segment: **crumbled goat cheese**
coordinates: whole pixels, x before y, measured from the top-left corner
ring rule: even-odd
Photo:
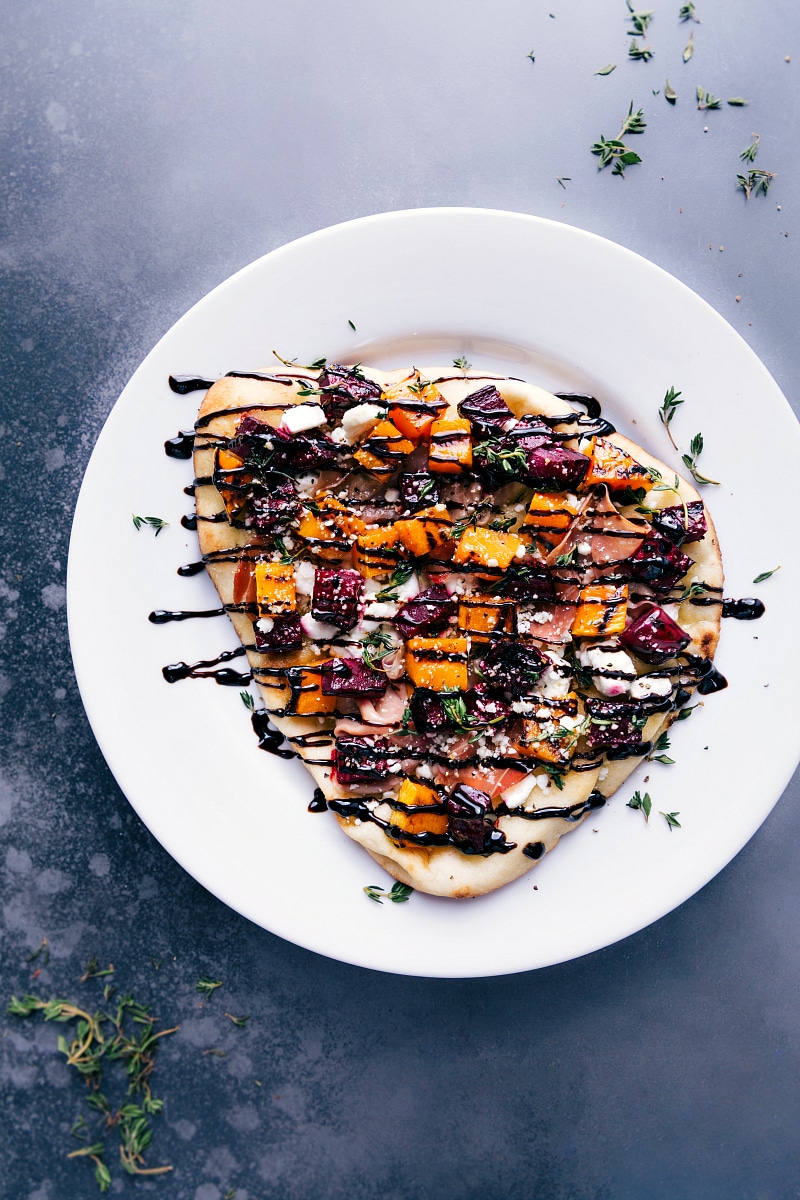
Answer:
[[[550,786],[550,777],[546,774],[542,774],[535,777],[537,786],[543,791],[546,791]]]
[[[568,663],[553,651],[544,651],[544,657],[549,661],[549,665],[537,683],[536,693],[545,699],[564,699],[571,691],[572,674]]]
[[[299,495],[305,496],[310,495],[319,479],[319,475],[316,473],[300,476],[294,481]]]
[[[331,439],[338,444],[344,444],[348,442],[347,436],[341,427],[336,427],[331,434]]]
[[[300,404],[292,407],[284,413],[281,423],[281,429],[293,434],[314,428],[326,423],[326,416],[324,410],[317,404]]]
[[[315,568],[311,563],[303,560],[300,560],[294,563],[294,575],[296,592],[301,595],[312,595],[313,591],[315,575]]]
[[[397,488],[387,488],[384,494],[385,499],[390,503],[395,503],[399,498],[400,494]]]
[[[356,406],[345,412],[342,421],[342,428],[348,442],[352,444],[371,429],[384,417],[386,409],[371,403],[363,403]]]
[[[622,649],[611,646],[594,646],[578,651],[578,658],[581,665],[591,670],[595,688],[603,695],[610,697],[621,696],[630,691],[632,682],[636,680],[636,669],[631,659]]]
[[[502,792],[502,798],[510,808],[523,806],[536,786],[536,777],[528,775]]]
[[[427,763],[422,763],[415,769],[415,775],[419,778],[428,779],[432,779],[432,771],[430,767]]]
[[[525,545],[520,545],[515,552],[515,558],[524,558],[527,552],[527,549]]]
[[[591,552],[591,544],[583,539],[582,541],[578,542],[576,547],[579,554],[583,556],[588,556]]]
[[[274,624],[274,619],[271,617],[263,617],[256,622],[256,627],[258,631],[265,634],[270,632],[273,628]]]
[[[301,617],[300,623],[303,630],[309,637],[315,640],[329,640],[341,635],[341,631],[337,626],[319,621],[311,616],[309,613]]]
[[[608,777],[609,773],[609,767],[602,767],[599,772],[598,778],[598,782],[602,782]]]
[[[364,616],[368,618],[379,619],[390,618],[396,615],[398,610],[398,604],[393,602],[379,602],[373,601],[367,605],[364,611]]]
[[[665,697],[672,692],[672,684],[669,678],[647,675],[637,679],[630,687],[630,696],[635,699],[643,699],[653,696]]]

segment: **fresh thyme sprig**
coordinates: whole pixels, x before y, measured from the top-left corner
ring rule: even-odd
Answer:
[[[652,807],[652,799],[646,791],[642,796],[638,789],[627,803],[627,807],[642,811],[646,822],[649,822],[649,817]]]
[[[397,589],[408,581],[414,573],[414,568],[412,564],[408,563],[400,563],[392,573],[386,586],[376,593],[374,600],[378,602],[396,601],[398,597]]]
[[[693,582],[687,586],[674,602],[679,603],[705,595],[706,591],[705,584],[698,582]]]
[[[697,460],[702,452],[704,447],[704,441],[702,433],[698,433],[692,439],[690,445],[690,453],[682,455],[682,460],[696,482],[702,485],[714,485],[719,486],[719,482],[704,476],[697,467]]]
[[[382,905],[384,897],[395,903],[402,903],[407,901],[413,893],[414,889],[410,886],[396,881],[388,892],[377,885],[368,885],[363,888],[364,893],[372,900]]]
[[[105,969],[98,969],[99,965],[96,956],[92,955],[90,959],[85,972],[80,978],[80,982],[85,982],[90,979],[104,977],[113,974],[115,969],[112,963]]]
[[[672,385],[666,393],[659,411],[659,415],[661,422],[664,427],[673,446],[676,452],[678,448],[671,433],[670,425],[677,409],[684,401],[677,398],[682,395],[682,391],[676,391]]]
[[[294,367],[303,370],[323,371],[328,364],[326,358],[320,358],[309,364],[298,364],[297,359],[287,360],[277,353],[274,349],[272,353],[280,362],[289,367]]]
[[[213,993],[223,985],[223,981],[216,981],[206,978],[200,978],[195,985],[196,991],[202,994],[209,999]]]
[[[766,196],[775,173],[757,169],[748,172],[747,177],[737,173],[737,186],[743,190],[747,199],[752,195],[757,197],[760,193]]]
[[[463,355],[453,360],[453,366],[463,371],[471,370],[472,364],[466,359]]]
[[[379,671],[383,669],[381,665],[382,661],[394,648],[393,642],[386,633],[377,628],[362,639],[362,661],[368,669]]]
[[[646,46],[640,47],[635,38],[632,40],[628,50],[628,56],[632,59],[647,62],[655,56],[651,46]]]
[[[223,1015],[232,1021],[233,1024],[238,1028],[244,1028],[249,1020],[249,1016],[244,1016],[238,1017],[228,1012]]]
[[[779,564],[777,567],[765,572],[760,573],[754,578],[753,583],[757,584],[764,581],[769,578],[782,568]]]
[[[665,731],[657,739],[650,753],[647,757],[647,761],[653,761],[658,762],[664,765],[674,765],[675,760],[667,756],[666,752],[670,747],[670,740],[668,735]]]
[[[704,111],[707,110],[715,110],[721,108],[722,101],[703,89],[699,84],[696,89],[697,105],[698,110]]]
[[[158,517],[152,516],[143,517],[132,513],[132,520],[135,528],[138,532],[143,525],[151,527],[154,530],[156,538],[162,530],[170,523]]]
[[[563,790],[564,785],[563,774],[563,769],[558,767],[553,764],[542,763],[546,774],[557,790]]]
[[[753,162],[755,159],[759,150],[761,137],[759,133],[752,133],[753,141],[738,155],[743,162]]]
[[[600,140],[592,145],[591,153],[599,157],[598,171],[614,162],[612,174],[624,176],[624,171],[627,166],[638,164],[642,161],[639,155],[628,147],[622,140],[626,134],[639,135],[646,129],[643,110],[633,111],[633,103],[631,102],[627,116],[616,139],[606,139],[602,134]]]
[[[679,20],[684,22],[690,20],[696,23],[701,23],[700,19],[697,15],[694,3],[690,1],[690,2],[681,5],[679,12]]]
[[[643,35],[646,31],[653,17],[655,10],[634,10],[631,0],[626,0],[630,15],[628,19],[630,20],[633,26],[633,31],[639,35]]]
[[[677,819],[679,812],[675,812],[667,813],[660,810],[660,814],[664,817],[671,833],[673,828],[681,828],[681,824]]]
[[[255,712],[255,701],[251,693],[245,691],[239,692],[240,698],[247,709],[251,712]]]

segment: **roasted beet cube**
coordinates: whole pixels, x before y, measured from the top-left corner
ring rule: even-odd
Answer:
[[[298,649],[302,644],[302,634],[299,615],[294,613],[263,618],[254,623],[255,648],[260,651],[286,651]]]
[[[371,698],[382,696],[387,686],[387,678],[385,674],[370,669],[361,660],[337,658],[324,664],[322,671],[322,695],[335,695]]]
[[[641,733],[646,715],[641,705],[630,701],[619,701],[587,697],[585,701],[587,712],[590,718],[590,723],[586,737],[587,749],[592,753],[617,749],[621,747],[633,747],[641,744]]]
[[[454,725],[439,693],[430,689],[422,687],[418,687],[413,690],[409,702],[409,706],[414,725],[418,732],[436,732],[447,729],[452,729]]]
[[[692,565],[693,560],[688,556],[683,554],[677,546],[663,538],[651,537],[645,539],[637,551],[627,560],[634,577],[649,584],[657,591],[667,591],[676,586]]]
[[[323,435],[315,436],[313,432],[292,434],[275,429],[270,440],[274,446],[268,463],[273,469],[293,472],[322,470],[336,467],[338,460],[338,447]]]
[[[302,507],[292,481],[284,476],[265,477],[263,485],[254,485],[250,499],[247,526],[266,534],[279,534],[285,532],[292,521],[299,517]]]
[[[345,735],[336,739],[335,745],[333,773],[337,782],[344,785],[370,784],[380,782],[388,776],[394,752],[390,743],[384,738],[368,738],[351,735]]]
[[[318,387],[324,390],[325,394],[320,398],[328,423],[332,425],[339,421],[347,410],[361,403],[374,403],[380,399],[381,389],[379,385],[365,378],[360,371],[331,363],[323,370],[318,379]]]
[[[359,604],[363,587],[363,578],[357,571],[349,569],[320,568],[315,571],[311,610],[311,616],[320,621],[336,626],[341,629],[349,629],[358,622]]]
[[[491,695],[489,687],[484,684],[476,684],[464,693],[464,701],[467,712],[467,724],[471,727],[500,725],[509,715],[511,711],[510,706],[502,700]]]
[[[236,433],[236,439],[251,438],[268,438],[274,431],[272,427],[265,423],[249,415],[245,415],[240,421]],[[239,453],[234,444],[231,444],[231,448],[235,453]]]
[[[543,439],[549,442],[555,441],[554,435],[549,425],[541,417],[534,414],[527,414],[520,419],[514,427],[507,432],[506,436],[507,440],[515,445],[525,448],[534,448],[542,443]]]
[[[699,540],[708,532],[703,501],[689,501],[684,512],[683,505],[672,506],[654,512],[650,518],[651,523],[657,531],[676,545]]]
[[[471,422],[473,429],[473,440],[479,440],[502,436],[504,424],[513,419],[513,413],[494,385],[487,385],[468,396],[458,404],[459,414]]]
[[[407,510],[415,511],[420,508],[431,506],[439,503],[439,492],[436,480],[429,472],[422,472],[402,473],[399,478],[401,508]]]
[[[527,465],[520,473],[520,478],[530,486],[543,491],[572,491],[579,485],[588,471],[590,460],[587,456],[555,442],[537,444],[523,445]]]
[[[425,636],[440,631],[448,622],[450,617],[457,612],[457,603],[444,586],[437,584],[433,585],[402,605],[393,619],[394,624],[404,639],[416,636]]]
[[[536,601],[552,601],[555,597],[554,581],[545,563],[534,562],[518,567],[512,564],[505,572],[497,588],[493,588],[494,594],[521,602]]]
[[[482,853],[492,829],[490,822],[493,812],[489,795],[477,789],[460,783],[447,797],[446,804],[448,816],[448,831],[458,846],[469,849],[475,853]]]
[[[673,619],[662,609],[656,606],[646,606],[625,629],[619,636],[619,640],[625,647],[647,663],[658,664],[676,656],[688,645],[691,639]]]
[[[548,664],[537,648],[514,641],[504,641],[492,644],[478,666],[479,671],[492,694],[509,695],[516,700],[529,694]]]

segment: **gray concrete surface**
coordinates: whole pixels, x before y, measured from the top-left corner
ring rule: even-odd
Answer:
[[[702,24],[678,24],[678,0],[658,7],[645,39],[657,53],[651,62],[628,62],[623,0],[499,0],[315,3],[68,0],[20,5],[5,2],[2,21],[3,101],[2,561],[0,567],[2,910],[2,991],[100,1001],[104,980],[78,982],[90,957],[115,965],[114,982],[181,1030],[160,1047],[153,1089],[165,1102],[146,1161],[174,1164],[171,1175],[133,1180],[120,1170],[108,1135],[111,1194],[156,1193],[177,1200],[512,1200],[783,1200],[800,1195],[798,779],[739,858],[689,903],[637,936],[577,962],[511,978],[450,982],[388,977],[319,958],[248,924],[202,890],[150,837],[119,792],[92,738],[72,674],[65,619],[65,575],[71,512],[93,441],[127,378],[157,339],[200,295],[248,261],[300,234],[354,216],[404,207],[456,204],[506,208],[561,219],[619,241],[670,270],[710,302],[746,338],[793,401],[798,381],[798,88],[800,16],[790,1],[696,0]],[[55,1046],[60,1026],[10,1017],[2,1019],[0,1195],[19,1200],[82,1200],[97,1193],[90,1164],[65,1157],[85,1143],[69,1135],[86,1099]],[[630,102],[644,106],[650,127],[635,145],[645,161],[622,180],[598,173],[588,148],[601,132],[611,137]],[[778,173],[768,196],[747,202],[735,186],[739,150],[760,132],[758,165]],[[750,106],[698,113],[692,97],[697,83],[718,96],[747,96]],[[225,981],[206,1003],[194,988],[200,975]],[[658,94],[667,76],[680,97],[673,109]],[[693,30],[695,57],[684,65],[680,52]],[[241,1030],[222,1014],[250,1016]],[[46,937],[50,953],[27,962]],[[98,549],[111,534],[98,519]]]

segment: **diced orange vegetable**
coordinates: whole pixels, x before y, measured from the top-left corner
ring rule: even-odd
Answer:
[[[296,597],[294,571],[292,564],[286,564],[258,561],[255,565],[256,595],[259,612],[261,616],[279,615],[294,612],[296,608]]]
[[[447,813],[406,812],[402,810],[392,810],[389,824],[412,834],[427,832],[437,834],[444,834],[447,828]],[[440,804],[440,797],[436,791],[405,778],[401,785],[397,798],[398,803],[415,808]]]
[[[589,469],[581,485],[582,490],[594,485],[605,484],[612,490],[628,488],[650,490],[656,481],[644,467],[629,455],[609,441],[600,437],[593,439]]]
[[[398,520],[395,525],[400,541],[415,556],[427,555],[435,548],[442,545],[449,540],[452,521],[444,504],[418,511],[414,518]]]
[[[610,584],[593,584],[581,589],[578,606],[572,628],[572,634],[576,637],[604,637],[620,633],[625,628],[628,594],[628,585],[615,586]]]
[[[354,547],[354,565],[365,578],[379,577],[393,571],[403,556],[403,550],[395,524],[366,531],[359,536]]]
[[[388,418],[402,434],[415,442],[428,435],[434,421],[447,406],[446,402],[434,384],[430,382],[423,381],[418,373],[409,378],[391,386],[382,395],[381,400],[389,405]]]
[[[284,677],[291,694],[283,709],[286,715],[306,716],[311,715],[322,715],[333,712],[336,706],[336,696],[327,696],[322,694],[322,663],[312,667],[294,666],[286,668]]]
[[[216,452],[213,479],[222,499],[229,517],[236,515],[244,504],[252,478],[241,458],[224,447],[219,447]]]
[[[458,627],[466,633],[470,634],[473,641],[489,641],[489,634],[503,634],[511,636],[516,633],[516,604],[512,601],[498,599],[494,597],[469,594],[459,597],[458,620]]]
[[[535,493],[531,499],[528,511],[524,521],[524,525],[539,530],[552,531],[566,531],[577,513],[577,505],[564,494],[555,494]]]
[[[468,683],[468,641],[465,637],[439,638],[414,637],[408,640],[406,647],[406,670],[414,685],[439,691],[446,690],[466,690]]]
[[[388,478],[397,468],[401,460],[414,450],[413,443],[403,436],[394,424],[388,421],[380,421],[370,432],[354,456],[364,469],[381,478]]]
[[[472,449],[470,435],[470,420],[460,418],[434,420],[430,432],[430,449],[428,465],[431,472],[446,473],[458,473],[472,465]]]
[[[307,543],[312,552],[325,560],[337,563],[342,561],[349,552],[353,539],[366,530],[366,525],[360,518],[350,513],[345,506],[333,497],[325,496],[318,503],[319,512],[305,511],[298,526],[298,533]]]
[[[577,744],[578,732],[562,724],[564,717],[572,725],[578,714],[578,696],[572,691],[568,696],[554,703],[536,701],[537,705],[534,717],[523,719],[523,738],[517,746],[522,754],[540,761],[560,766],[568,765]]]
[[[525,545],[517,535],[479,527],[467,529],[459,540],[452,560],[458,564],[477,564],[485,567],[505,570],[517,555],[517,551]]]

